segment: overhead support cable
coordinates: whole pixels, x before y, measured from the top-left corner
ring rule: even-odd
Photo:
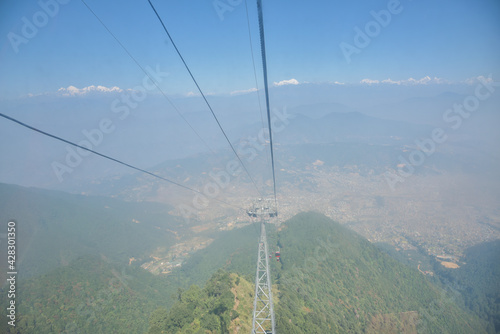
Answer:
[[[226,140],[242,166],[248,176],[254,185],[258,193],[262,196],[260,191],[256,183],[230,141],[226,133],[211,106],[206,97],[195,78],[186,62],[181,54],[169,32],[160,16],[151,1],[152,0],[148,0],[149,4],[156,15],[168,37],[173,46],[184,65],[189,74],[191,78],[195,84],[199,92],[203,98],[211,113],[218,125]]]
[[[277,205],[276,179],[275,174],[275,165],[273,145],[270,108],[269,97],[268,81],[267,74],[267,65],[265,43],[264,24],[263,20],[262,5],[262,0],[257,0],[257,4],[259,24],[260,37],[263,68],[264,81],[266,101],[267,117],[268,121],[270,144],[270,150],[272,167],[273,183],[274,196],[276,207]]]
[[[159,175],[146,170],[127,163],[96,151],[70,141],[55,135],[49,133],[27,124],[14,118],[4,114],[0,112],[0,116],[8,120],[18,124],[26,128],[65,143],[94,154],[122,165],[140,172],[170,183],[177,186],[185,189],[205,196],[202,192],[199,191],[186,186],[166,178]],[[214,197],[214,200],[227,205],[240,209],[246,210],[242,208],[218,199]]]
[[[113,33],[85,1],[86,0],[81,0],[81,1],[99,22],[104,28],[113,38],[125,52],[142,71],[151,81],[173,108],[181,118],[185,122],[208,149],[210,151],[214,154],[216,153],[213,150],[189,122],[182,114],[171,100],[166,94],[159,86],[159,85],[139,62],[135,58]]]
[[[247,21],[249,39],[250,49],[252,61],[254,76],[255,83],[257,91],[256,92],[258,100],[259,110],[261,120],[262,128],[265,129],[264,119],[263,115],[260,95],[260,91],[257,76],[254,55],[253,44],[251,30],[249,14],[247,2],[247,0],[245,0],[245,5]],[[269,157],[267,153],[265,154],[267,166],[271,165],[270,164],[269,161]]]

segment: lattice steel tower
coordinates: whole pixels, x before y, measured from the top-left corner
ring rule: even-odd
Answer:
[[[270,217],[276,217],[277,213],[276,208],[271,200],[265,200],[259,199],[248,212],[248,216],[260,218],[261,231],[259,240],[257,264],[255,287],[255,292],[253,312],[253,317],[252,334],[263,333],[270,333],[275,334],[275,321],[272,294],[271,275],[270,277],[268,250],[265,226],[265,218]]]

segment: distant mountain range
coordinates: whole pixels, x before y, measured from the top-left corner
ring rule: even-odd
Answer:
[[[498,159],[500,150],[496,144],[500,139],[496,126],[500,121],[499,103],[500,97],[496,94],[481,103],[480,108],[455,131],[442,119],[444,112],[474,93],[475,86],[435,84],[410,86],[400,85],[352,85],[302,83],[298,85],[271,87],[273,113],[287,111],[296,117],[281,131],[275,135],[275,144],[282,145],[312,143],[328,143],[342,141],[389,145],[411,144],[415,139],[425,136],[435,127],[442,127],[450,133],[447,144],[466,145],[473,144],[476,149],[486,151]],[[92,94],[74,97],[62,97],[44,95],[2,102],[1,108],[7,113],[42,129],[76,142],[85,139],[82,131],[95,129],[103,118],[112,120],[116,130],[105,136],[97,147],[98,151],[146,168],[160,164],[165,161],[189,157],[209,151],[205,143],[214,151],[227,150],[227,144],[210,113],[199,97],[171,97],[179,112],[191,125],[203,140],[197,136],[163,97],[152,94],[123,118],[112,108],[111,101],[120,97],[119,93],[112,92],[105,94]],[[3,121],[0,125],[4,137],[14,139],[0,143],[0,150],[8,163],[0,166],[1,181],[5,182],[78,192],[82,190],[81,186],[104,177],[121,176],[131,171],[94,156],[84,157],[83,162],[59,183],[51,165],[55,161],[64,163],[67,153],[65,145]],[[245,94],[209,96],[210,101],[232,143],[238,143],[257,136],[262,128],[267,126],[262,95],[260,106],[256,92]]]

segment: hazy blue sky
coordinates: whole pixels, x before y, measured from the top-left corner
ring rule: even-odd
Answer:
[[[166,101],[150,94],[127,119],[113,107],[115,101],[124,106],[122,90],[135,90],[143,84],[144,73],[119,43],[123,46],[142,67],[158,68],[163,74],[160,86],[164,93],[173,96],[176,104],[207,142],[217,148],[228,146],[201,99],[187,99],[196,89],[147,1],[85,1],[117,39],[118,43],[81,0],[56,0],[24,1],[4,0],[0,4],[0,111],[75,142],[85,138],[82,131],[97,127],[101,119],[111,118],[117,129],[99,144],[99,151],[147,168],[168,159],[189,155],[207,148]],[[423,110],[441,122],[443,110],[464,99],[460,94],[472,94],[475,88],[468,79],[484,76],[500,82],[500,2],[496,0],[331,1],[263,0],[272,107],[280,108],[323,103],[341,103],[340,110],[357,110],[374,116],[417,119],[423,117],[410,98],[430,97]],[[177,45],[205,93],[219,95],[208,97],[233,142],[238,142],[248,124],[260,124],[256,95],[240,95],[227,98],[231,93],[256,90],[253,70],[245,0],[153,0]],[[0,152],[5,158],[0,166],[1,181],[49,187],[58,181],[53,172],[53,162],[65,160],[67,147],[2,119],[0,123]],[[76,180],[87,172],[90,178],[98,178],[102,170],[114,172],[115,165],[90,155],[71,176]],[[257,23],[256,2],[248,0],[248,7],[259,88],[263,88]],[[99,94],[81,94],[68,98],[58,89],[72,87],[74,93],[82,93],[89,86],[118,87],[116,92]],[[288,83],[305,85],[283,86]],[[431,98],[451,92],[436,99]]]
[[[366,78],[380,80],[389,78],[393,80],[420,79],[426,76],[458,81],[490,73],[499,78],[500,42],[500,2],[493,0],[446,0],[440,1],[422,0],[382,1],[333,1],[263,0],[264,5],[270,81],[277,82],[294,78],[300,82],[334,82],[357,83]],[[0,6],[0,29],[2,40],[0,55],[0,99],[13,98],[32,93],[54,92],[61,87],[75,86],[81,88],[92,85],[115,86],[126,89],[140,84],[144,74],[91,13],[80,0],[65,1],[54,16],[40,14],[42,7],[39,2],[6,0]],[[225,93],[255,88],[249,45],[245,6],[245,2],[236,0],[204,0],[188,1],[153,1],[177,44],[204,90],[209,93]],[[171,76],[161,84],[167,94],[184,94],[195,90],[160,25],[146,1],[104,1],[86,0],[90,7],[142,66],[159,66]],[[260,78],[260,58],[257,52],[257,19],[254,1],[248,1],[258,72]],[[379,12],[393,8],[389,23],[376,27],[371,11]],[[370,42],[355,39],[357,27],[364,31],[367,25],[372,28]],[[358,48],[359,53],[352,54],[348,64],[340,46],[342,42]],[[24,18],[40,25],[37,32],[23,30]],[[218,2],[232,9],[217,13],[215,6]],[[25,39],[18,43],[12,41],[14,34]]]

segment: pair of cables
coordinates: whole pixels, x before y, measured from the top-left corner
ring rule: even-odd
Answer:
[[[80,145],[27,124],[0,112],[0,116],[33,131],[73,146],[90,152],[94,154],[140,172],[170,183],[193,192],[201,194],[201,192],[146,170]],[[204,100],[230,147],[233,152],[236,156],[255,187],[258,193],[261,194],[254,179],[253,178],[233,146],[214,111],[183,57],[153,4],[148,0],[151,7],[158,19],[184,65],[190,76]],[[274,194],[275,203],[277,203],[276,190],[276,184],[272,135],[267,76],[267,66],[265,48],[264,32],[261,0],[257,0],[257,4],[259,16],[259,25],[261,46],[261,50],[263,65],[266,102],[268,125],[269,130]],[[204,144],[211,150],[208,145],[186,119],[182,115],[172,102],[148,73],[109,29],[84,0],[81,1],[97,19],[122,48],[136,64],[151,80],[167,100],[174,108],[182,119],[186,122]],[[218,201],[228,205],[235,206],[224,201],[216,199]],[[248,7],[247,9],[247,21],[248,19]],[[252,62],[253,60],[253,51],[252,53]],[[255,72],[255,63],[254,65],[254,74]]]

